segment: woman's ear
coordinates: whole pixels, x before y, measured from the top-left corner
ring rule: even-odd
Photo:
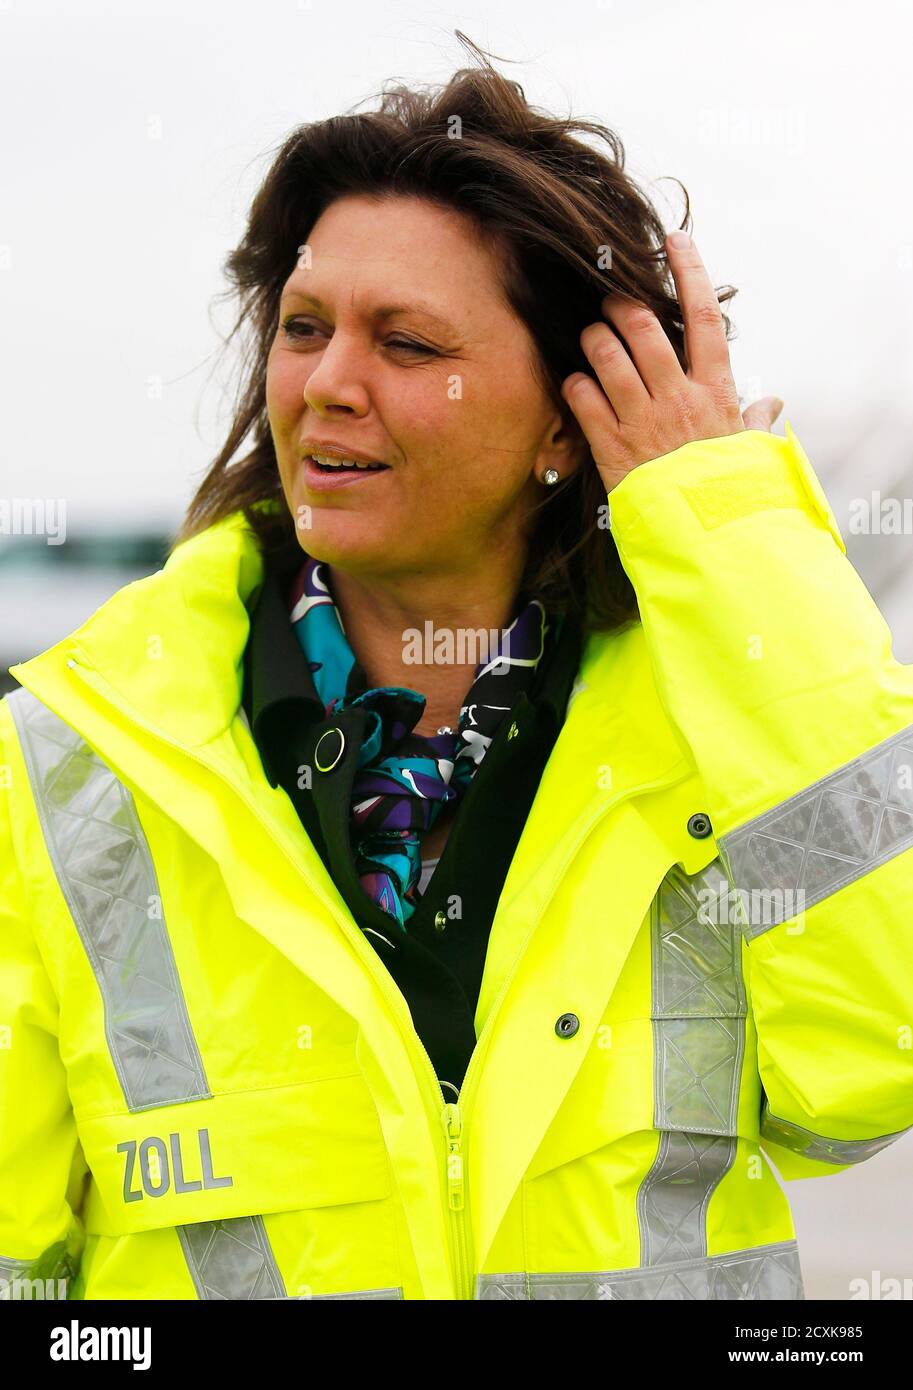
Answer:
[[[540,481],[546,481],[545,474],[552,470],[558,474],[558,480],[564,481],[570,477],[584,464],[589,452],[589,444],[573,413],[566,409],[560,409],[552,420],[546,439],[536,459],[535,474]]]

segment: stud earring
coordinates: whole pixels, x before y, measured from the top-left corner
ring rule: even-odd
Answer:
[[[558,471],[552,468],[548,468],[542,476],[543,483],[549,486],[554,485],[559,479],[559,475]]]

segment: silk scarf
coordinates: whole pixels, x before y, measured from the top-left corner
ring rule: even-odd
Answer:
[[[364,890],[404,931],[419,902],[417,886],[421,873],[421,838],[434,824],[446,804],[462,797],[483,759],[503,718],[513,707],[520,690],[529,690],[546,649],[546,638],[553,631],[541,602],[521,594],[513,621],[475,669],[475,675],[461,707],[457,729],[442,728],[433,736],[413,732],[425,710],[426,698],[408,687],[368,688],[366,676],[347,639],[331,589],[328,565],[308,557],[298,572],[289,593],[290,620],[327,716],[348,708],[363,708],[368,716],[356,766],[350,812],[350,833],[357,874]]]

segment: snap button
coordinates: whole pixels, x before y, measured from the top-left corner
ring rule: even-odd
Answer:
[[[439,910],[435,915],[434,922],[434,926],[437,932],[442,933],[446,928],[447,922],[447,918],[446,914],[443,910]]]
[[[709,816],[704,813],[696,813],[689,818],[687,825],[688,832],[694,837],[700,839],[705,838],[711,834],[712,828]]]
[[[342,755],[346,743],[341,729],[335,727],[324,732],[319,739],[315,748],[315,765],[320,772],[327,772],[337,765]],[[319,761],[319,750],[325,739],[335,736],[339,739],[339,747],[331,761],[323,765]]]
[[[558,1036],[564,1038],[573,1036],[579,1029],[580,1024],[578,1016],[570,1011],[561,1015],[558,1019],[555,1025],[555,1031]]]

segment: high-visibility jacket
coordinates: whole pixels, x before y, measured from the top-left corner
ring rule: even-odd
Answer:
[[[75,1298],[762,1299],[804,1297],[793,1219],[771,1163],[785,1180],[843,1172],[913,1127],[913,790],[913,669],[893,659],[889,629],[852,565],[821,485],[789,425],[785,439],[758,430],[689,444],[634,469],[609,495],[612,534],[639,601],[640,620],[588,637],[574,691],[497,904],[475,1021],[478,1041],[457,1103],[443,1095],[401,994],[343,902],[283,789],[270,787],[240,704],[248,600],[264,576],[262,554],[238,513],[177,547],[161,571],[121,589],[73,634],[12,671],[23,686],[0,703],[0,1268],[10,1297],[28,1281]]]

